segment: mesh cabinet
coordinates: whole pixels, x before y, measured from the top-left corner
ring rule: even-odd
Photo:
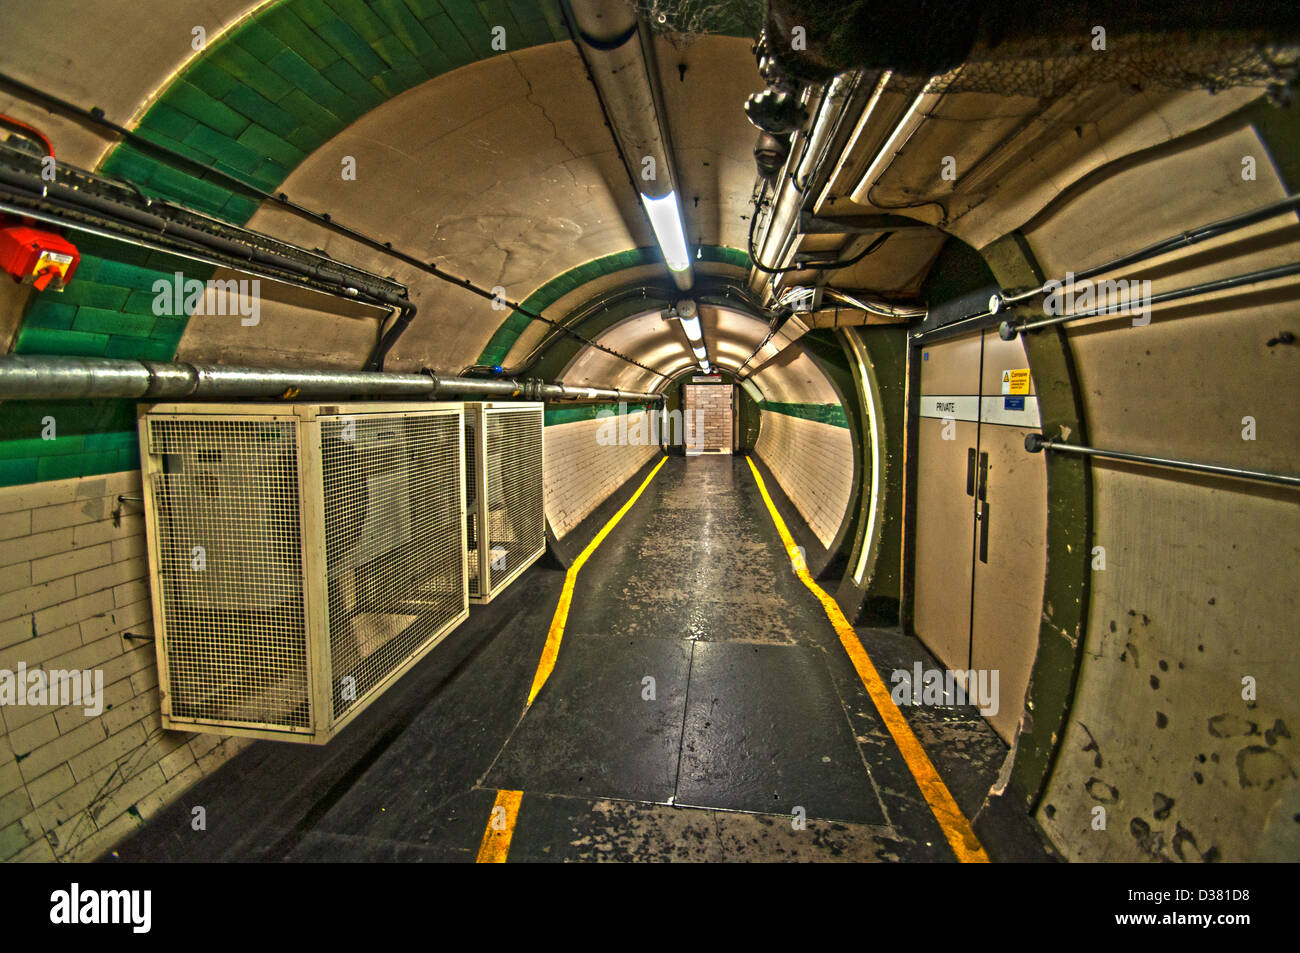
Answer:
[[[477,603],[488,603],[546,551],[543,481],[543,403],[472,402],[465,404],[466,490],[468,500],[467,527],[470,598]]]
[[[469,615],[462,403],[415,404],[159,404],[140,408],[139,430],[163,728],[324,744]]]

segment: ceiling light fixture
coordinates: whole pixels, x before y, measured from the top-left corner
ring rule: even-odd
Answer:
[[[689,341],[693,343],[702,343],[703,339],[699,317],[682,317],[680,320],[683,329]]]
[[[676,272],[683,272],[691,266],[685,238],[680,209],[675,190],[660,198],[652,198],[642,194],[641,198],[669,269]]]

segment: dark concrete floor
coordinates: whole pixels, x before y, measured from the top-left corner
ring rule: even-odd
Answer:
[[[524,705],[563,581],[562,571],[538,563],[492,605],[482,608],[324,749],[259,741],[162,812],[115,852],[120,860],[473,861],[498,789],[524,791],[510,850],[510,860],[879,860],[952,861],[953,855],[820,606],[795,575],[743,458],[673,456],[580,572],[556,669],[526,714]],[[972,707],[903,709],[964,813],[974,817],[1007,749]],[[862,629],[859,635],[883,676],[916,660],[935,665],[919,643],[894,631]],[[576,530],[588,540],[641,481],[649,466]],[[208,830],[190,830],[191,807],[206,807]],[[776,491],[778,505],[790,520],[790,506]],[[799,812],[808,819],[801,830],[791,820]]]

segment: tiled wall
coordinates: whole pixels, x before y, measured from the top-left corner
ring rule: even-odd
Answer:
[[[602,445],[597,438],[606,419],[594,418],[548,425],[545,431],[544,475],[547,519],[557,536],[563,537],[622,485],[660,449],[657,441],[648,445],[622,444]],[[649,432],[650,414],[642,409],[625,417],[630,432],[635,432],[638,418],[644,421],[644,431]]]
[[[80,479],[68,479],[0,489],[0,677],[20,669],[102,671],[103,711],[89,716],[82,705],[33,706],[10,700],[0,706],[0,860],[93,860],[247,743],[239,740],[161,730],[154,645],[149,640],[125,638],[125,634],[153,636],[140,503],[118,501],[118,495],[140,496],[139,471]]]
[[[853,450],[850,432],[847,428],[765,408],[762,414],[760,434],[755,449],[758,456],[770,469],[785,493],[821,542],[828,547],[833,542],[844,518],[853,489]]]

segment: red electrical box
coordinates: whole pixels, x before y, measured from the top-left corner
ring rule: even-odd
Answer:
[[[59,235],[25,225],[0,222],[0,267],[17,281],[31,284],[40,292],[50,287],[60,292],[72,278],[81,257],[75,246]]]

